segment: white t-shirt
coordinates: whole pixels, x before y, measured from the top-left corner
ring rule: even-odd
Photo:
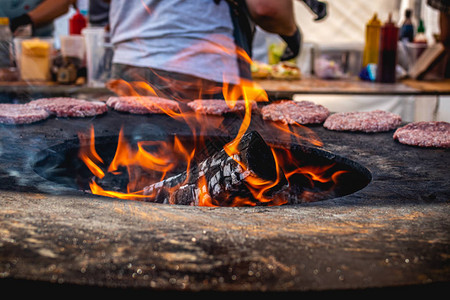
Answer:
[[[233,37],[233,26],[227,1],[220,1],[218,5],[212,0],[111,0],[110,17],[111,41],[115,49],[113,63],[119,63],[141,67],[148,67],[192,75],[202,78],[219,82],[239,83],[239,73],[237,61],[236,48]]]

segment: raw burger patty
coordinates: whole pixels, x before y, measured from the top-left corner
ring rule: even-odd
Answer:
[[[158,97],[148,96],[137,97],[129,96],[124,96],[122,97],[111,97],[107,100],[106,104],[115,110],[124,112],[128,112],[134,114],[158,114],[165,113],[165,111],[179,111],[179,106],[177,101],[167,99]]]
[[[280,121],[285,124],[313,124],[322,123],[330,114],[328,109],[321,105],[318,105],[310,101],[297,101],[285,100],[283,101],[267,105],[261,109],[262,116],[264,120]]]
[[[397,129],[394,133],[393,138],[401,143],[409,145],[424,147],[433,147],[450,148],[450,123],[441,121],[437,122],[427,122],[424,121],[420,122],[416,122],[408,124],[402,127]]]
[[[44,98],[32,101],[28,103],[29,106],[41,108],[58,117],[88,117],[102,114],[107,111],[107,107],[104,102],[96,101],[90,101],[73,98],[65,97],[60,97],[56,98]]]
[[[241,112],[245,112],[245,100],[236,100],[233,107],[229,107],[225,100],[215,99],[209,100],[195,100],[188,103],[188,106],[195,111],[203,114],[220,115],[227,113]],[[256,102],[251,101],[251,109],[256,111],[257,107]],[[231,104],[231,100],[229,103]]]
[[[374,132],[382,132],[391,130],[397,128],[401,123],[401,117],[398,115],[390,112],[379,110],[373,110],[375,111],[363,112],[351,112],[337,113],[330,116],[326,119],[323,125],[326,128],[330,130],[341,131],[351,131]]]
[[[46,110],[39,108],[32,107],[26,104],[0,104],[0,123],[5,124],[27,124],[32,123],[43,120],[49,117],[50,115]]]

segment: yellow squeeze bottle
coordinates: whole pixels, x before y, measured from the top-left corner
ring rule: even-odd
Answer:
[[[375,13],[370,21],[366,25],[366,29],[365,44],[363,56],[363,67],[365,67],[369,64],[373,63],[374,64],[378,64],[379,46],[380,35],[381,25],[381,21],[377,18],[377,14]]]

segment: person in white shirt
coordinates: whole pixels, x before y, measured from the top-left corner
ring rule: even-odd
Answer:
[[[144,81],[149,83],[160,95],[178,99],[209,98],[221,97],[223,83],[234,85],[245,79],[251,80],[250,67],[247,58],[251,57],[251,41],[255,23],[265,29],[287,37],[293,36],[291,47],[292,56],[298,54],[295,42],[298,31],[293,13],[292,0],[273,1],[267,0],[248,0],[244,1],[208,0],[185,1],[181,0],[149,0],[137,1],[111,0],[110,5],[110,25],[111,41],[114,47],[113,70],[112,78],[128,81]]]

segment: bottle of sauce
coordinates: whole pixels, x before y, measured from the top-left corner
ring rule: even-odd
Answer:
[[[80,35],[83,28],[85,28],[87,25],[86,18],[82,15],[78,9],[75,14],[70,18],[69,23],[69,31],[70,35]]]
[[[363,55],[363,67],[365,67],[369,64],[374,63],[372,64],[377,64],[378,60],[379,50],[380,30],[381,26],[381,21],[377,18],[377,14],[375,13],[370,21],[366,24],[366,28],[365,45]]]
[[[376,81],[383,83],[395,83],[396,79],[397,48],[398,39],[399,35],[399,29],[392,21],[392,17],[390,13],[388,20],[381,28],[380,35],[380,41],[379,58],[378,62],[377,71]]]
[[[414,38],[414,27],[412,23],[411,16],[412,11],[410,9],[406,9],[408,10],[405,10],[405,19],[400,29],[400,33],[399,40],[403,41],[412,42]]]
[[[417,29],[417,33],[415,37],[414,38],[414,43],[422,43],[426,44],[427,43],[427,39],[425,33],[425,29],[422,18],[421,20],[420,18],[419,24]]]

